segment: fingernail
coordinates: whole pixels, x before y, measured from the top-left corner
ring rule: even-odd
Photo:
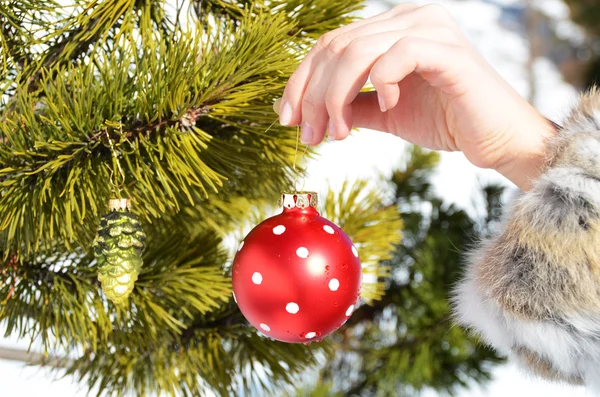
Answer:
[[[280,119],[280,123],[283,125],[289,125],[291,121],[292,115],[292,109],[290,104],[286,102],[284,102],[281,108]]]
[[[386,112],[387,110],[385,103],[382,97],[378,92],[377,94],[378,100],[381,111],[382,112]]]
[[[303,122],[302,124],[301,135],[301,142],[304,144],[309,144],[312,140],[313,136],[313,132],[312,128],[307,122]]]
[[[333,120],[330,120],[328,124],[328,139],[329,141],[333,141],[336,140],[337,135],[336,134],[335,124],[334,124]]]
[[[274,112],[279,115],[280,111],[281,103],[281,98],[279,98],[274,101],[273,108]]]

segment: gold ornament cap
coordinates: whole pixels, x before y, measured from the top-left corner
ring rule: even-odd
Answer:
[[[109,211],[125,211],[125,210],[129,211],[131,207],[131,200],[129,199],[110,199],[109,202]]]
[[[310,207],[317,208],[318,202],[318,194],[315,192],[305,191],[300,192],[286,192],[282,193],[280,200],[279,205],[289,209],[296,207],[302,209]]]

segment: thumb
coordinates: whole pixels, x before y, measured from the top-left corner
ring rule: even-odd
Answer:
[[[352,113],[347,121],[351,122],[352,128],[364,128],[387,132],[388,126],[388,112],[382,112],[379,105],[376,91],[371,91],[369,92],[360,92],[351,104],[351,113]],[[337,139],[344,139],[345,137],[337,137]]]
[[[364,128],[387,132],[387,122],[388,114],[381,112],[376,91],[372,91],[370,92],[360,92],[351,104],[349,119],[349,125],[351,122],[352,128]],[[281,104],[281,98],[277,98],[273,104],[273,109],[275,113],[279,115]],[[349,133],[344,134],[340,134],[335,138],[339,140],[345,139]]]

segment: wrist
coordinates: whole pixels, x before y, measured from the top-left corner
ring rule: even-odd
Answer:
[[[523,191],[527,191],[531,189],[535,180],[539,177],[546,167],[548,146],[547,144],[548,140],[556,135],[560,127],[555,123],[539,114],[531,120],[533,121],[520,128],[521,133],[516,134],[515,141],[507,155],[507,160],[494,169],[507,178]]]

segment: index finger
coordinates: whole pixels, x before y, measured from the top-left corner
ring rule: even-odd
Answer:
[[[362,20],[340,28],[325,34],[320,38],[301,63],[289,79],[283,94],[279,113],[280,117],[280,123],[283,125],[298,125],[302,120],[302,111],[301,109],[302,99],[312,75],[320,59],[319,55],[326,49],[334,38],[340,35],[364,25],[394,17],[401,13],[403,13],[419,7],[412,3],[403,3],[388,11],[368,19]]]

